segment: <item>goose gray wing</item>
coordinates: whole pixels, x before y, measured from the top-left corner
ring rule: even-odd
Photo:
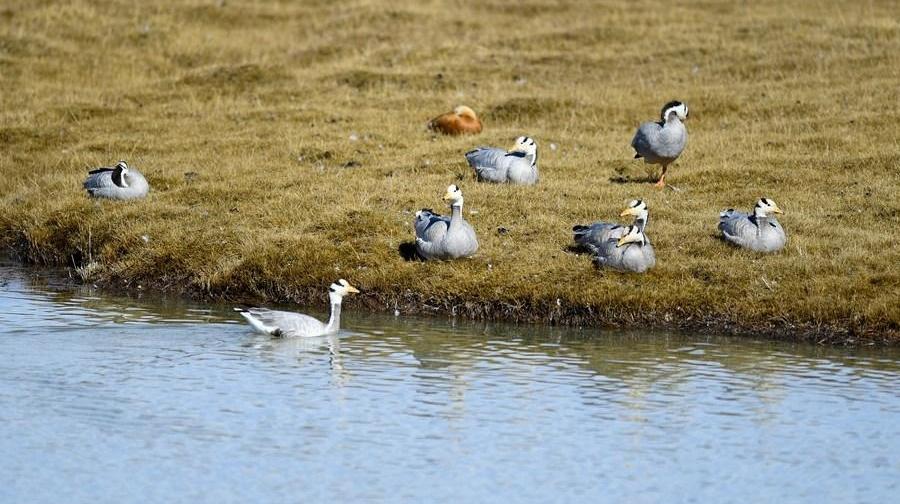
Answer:
[[[101,168],[99,169],[91,170],[88,176],[82,185],[89,193],[94,190],[112,187],[117,187],[114,183],[112,179],[113,168]]]
[[[320,321],[310,316],[304,314],[260,308],[251,308],[247,309],[236,309],[255,328],[260,331],[278,337],[306,337],[323,335],[326,331],[326,325]]]
[[[609,233],[615,228],[622,228],[616,224],[599,221],[588,225],[577,225],[572,228],[573,234],[573,239],[576,247],[590,251],[595,251],[608,240]]]
[[[440,240],[445,235],[449,225],[450,218],[435,213],[430,209],[426,208],[416,212],[413,223],[415,230],[416,237],[429,242]]]
[[[758,228],[755,221],[751,219],[748,214],[731,209],[720,212],[720,218],[718,226],[719,230],[723,233],[723,237],[728,241],[742,247],[751,247],[751,243],[758,233]]]
[[[507,179],[507,173],[510,163],[510,158],[507,157],[507,151],[498,148],[480,147],[466,153],[465,155],[469,165],[473,168],[478,178],[485,181],[497,183],[504,183]]]
[[[634,158],[656,158],[653,146],[663,126],[659,123],[653,122],[645,122],[639,126],[632,140],[631,144],[636,153]]]

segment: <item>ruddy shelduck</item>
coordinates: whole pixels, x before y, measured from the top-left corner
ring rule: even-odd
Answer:
[[[448,135],[477,134],[482,131],[482,123],[472,109],[462,105],[457,107],[453,111],[441,115],[431,120],[428,124],[429,129]]]

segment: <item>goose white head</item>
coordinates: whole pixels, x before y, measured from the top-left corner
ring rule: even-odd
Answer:
[[[646,220],[648,216],[648,205],[642,200],[632,200],[627,207],[620,214],[620,216],[633,216],[637,220]]]
[[[532,159],[536,158],[537,152],[537,148],[535,140],[533,138],[525,136],[521,136],[516,139],[513,147],[509,152],[519,152],[523,153],[527,156],[532,157]]]
[[[114,184],[120,187],[129,187],[125,176],[129,174],[128,164],[123,160],[117,163],[114,168],[112,176]]]
[[[772,213],[783,214],[783,212],[773,200],[764,197],[759,199],[755,206],[754,211],[754,215],[757,217],[765,217]]]
[[[449,186],[448,186],[446,194],[443,196],[443,200],[451,202],[451,206],[462,206],[463,202],[463,195],[460,188],[454,184]]]
[[[673,114],[678,117],[681,121],[685,121],[689,114],[688,106],[682,102],[673,100],[664,105],[661,112],[661,120],[666,123]]]
[[[617,248],[627,244],[632,243],[639,243],[640,245],[644,245],[644,235],[637,226],[627,226],[625,233],[617,242]]]
[[[343,297],[352,293],[359,293],[359,290],[351,285],[345,279],[340,279],[330,285],[329,290],[329,297],[332,304],[341,304]]]

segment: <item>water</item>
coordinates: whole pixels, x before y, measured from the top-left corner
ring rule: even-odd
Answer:
[[[536,502],[890,502],[900,495],[900,356],[896,350],[851,350],[721,338],[551,329],[357,314],[350,301],[344,331],[334,338],[276,341],[251,333],[227,307],[109,297],[87,289],[69,290],[46,276],[7,266],[0,269],[0,502],[271,502],[275,501]]]

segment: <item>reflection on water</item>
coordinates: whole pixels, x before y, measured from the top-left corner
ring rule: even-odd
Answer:
[[[226,306],[201,306],[177,300],[134,300],[54,285],[53,278],[0,267],[0,470],[0,502],[189,501],[195,502],[365,500],[388,501],[695,501],[888,502],[900,491],[900,356],[895,350],[833,349],[779,343],[665,334],[613,333],[356,314],[349,303],[344,332],[328,338],[276,340],[256,335]]]

